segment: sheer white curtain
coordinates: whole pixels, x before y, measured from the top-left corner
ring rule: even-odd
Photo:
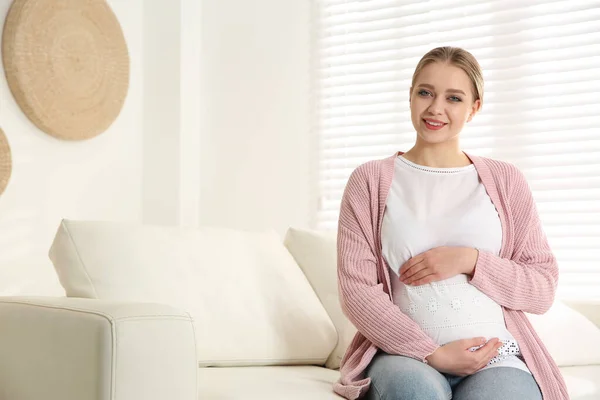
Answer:
[[[318,229],[335,229],[342,191],[352,170],[365,161],[390,155],[397,150],[407,151],[415,142],[415,134],[410,120],[408,91],[412,74],[419,59],[430,49],[443,45],[464,47],[478,59],[484,72],[485,90],[483,109],[461,134],[461,145],[465,151],[514,163],[524,172],[534,193],[544,228],[561,268],[559,295],[565,297],[600,296],[600,0],[522,1],[432,0],[428,1],[376,0],[359,1],[315,0],[313,27],[313,129],[318,141],[318,197],[315,224]]]

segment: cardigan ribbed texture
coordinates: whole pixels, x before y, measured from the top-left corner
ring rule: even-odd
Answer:
[[[382,254],[381,239],[381,226],[386,202],[394,174],[394,160],[403,152],[398,152],[391,157],[367,162],[359,167],[351,174],[343,194],[340,211],[337,242],[338,254],[338,281],[341,305],[346,315],[358,331],[341,362],[341,379],[333,385],[335,392],[348,399],[361,398],[369,390],[370,380],[363,375],[365,370],[379,349],[389,354],[407,356],[426,362],[425,358],[439,347],[419,326],[399,309],[392,301],[389,271]],[[523,174],[513,164],[465,153],[474,165],[485,188],[499,214],[502,227],[502,244],[499,257],[481,249],[470,283],[502,306],[507,329],[519,343],[523,358],[540,387],[544,400],[569,400],[568,393],[560,371],[523,312],[538,314],[545,313],[553,303],[558,279],[558,266],[544,233],[529,186]]]

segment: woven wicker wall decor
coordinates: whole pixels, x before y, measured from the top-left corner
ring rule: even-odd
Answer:
[[[129,85],[129,54],[121,26],[106,0],[14,0],[6,19],[2,40],[3,63],[9,87],[19,106],[31,121],[44,132],[61,139],[70,140],[81,140],[91,138],[105,131],[118,116],[125,100]]]
[[[8,184],[11,174],[12,169],[12,165],[11,150],[4,132],[0,128],[0,196],[4,191]]]

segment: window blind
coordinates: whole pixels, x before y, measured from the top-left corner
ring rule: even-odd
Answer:
[[[416,135],[410,119],[409,90],[412,74],[420,58],[432,48],[445,45],[464,47],[477,58],[483,69],[485,84],[483,109],[461,133],[461,148],[467,152],[511,162],[523,171],[531,187],[546,234],[561,268],[559,295],[568,298],[600,296],[600,0],[536,1],[509,0],[491,1],[459,0],[425,1],[377,0],[359,1],[315,0],[313,17],[312,77],[313,87],[313,129],[318,145],[316,229],[336,229],[341,196],[350,173],[363,162],[392,155],[397,150],[408,151],[415,142]]]

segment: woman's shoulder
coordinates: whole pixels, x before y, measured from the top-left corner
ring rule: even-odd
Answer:
[[[493,158],[479,156],[480,160],[485,163],[492,173],[492,174],[496,175],[505,176],[509,176],[513,174],[521,173],[518,167],[513,163]]]
[[[505,180],[524,179],[524,175],[520,168],[513,163],[497,159],[485,157],[479,157],[484,164],[489,168],[491,173],[496,177],[501,178]]]
[[[375,179],[379,178],[381,174],[389,173],[393,169],[393,165],[396,155],[393,156],[377,159],[370,160],[363,163],[354,169],[351,175],[356,175],[360,176],[364,178],[371,178]]]
[[[353,192],[365,194],[365,193],[378,188],[382,181],[389,180],[393,173],[394,163],[394,157],[388,157],[381,159],[375,159],[364,162],[355,168],[349,176],[346,186],[346,192]]]
[[[508,190],[508,192],[512,194],[517,193],[530,192],[530,188],[526,176],[518,166],[510,162],[486,157],[479,157],[482,162],[488,167],[495,180]]]

